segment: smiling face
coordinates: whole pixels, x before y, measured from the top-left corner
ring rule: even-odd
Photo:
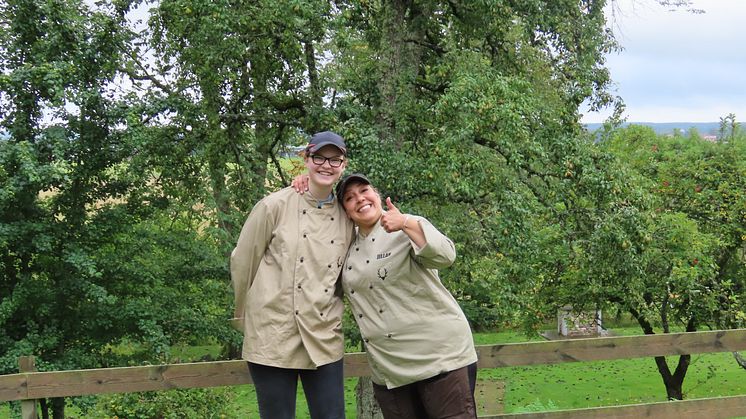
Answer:
[[[329,192],[333,186],[341,176],[346,166],[346,160],[344,155],[340,149],[332,145],[327,145],[315,152],[307,154],[305,158],[305,163],[309,176],[310,188],[321,190]],[[329,159],[335,160],[342,159],[341,165],[337,167],[333,167]],[[316,160],[322,160],[318,156],[325,158],[322,164],[315,164],[312,156],[317,156]]]
[[[355,224],[359,226],[363,233],[367,233],[373,228],[380,218],[382,214],[382,204],[380,196],[376,190],[370,185],[364,183],[356,182],[350,184],[345,190],[344,196],[342,198],[342,204],[348,216]]]

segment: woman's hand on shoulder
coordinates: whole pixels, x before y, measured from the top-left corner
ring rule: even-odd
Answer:
[[[295,177],[291,183],[291,185],[297,193],[302,194],[307,191],[308,191],[309,187],[309,178],[308,174],[304,173]]]

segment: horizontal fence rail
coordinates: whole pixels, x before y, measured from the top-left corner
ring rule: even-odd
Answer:
[[[241,385],[251,383],[247,362],[239,360],[224,361],[49,372],[23,372],[18,374],[0,375],[0,401],[9,401],[115,393]],[[643,357],[738,351],[746,349],[746,329],[735,330],[562,340],[477,346],[479,368],[492,368],[636,358]],[[737,397],[705,399],[550,412],[480,416],[484,418],[617,418],[649,417],[664,418],[700,417],[723,418],[746,415],[746,395]],[[347,353],[344,358],[345,377],[370,376],[365,353]],[[703,416],[697,416],[696,412],[708,412]]]
[[[479,416],[480,419],[611,419],[637,419],[641,418],[672,419],[694,418],[699,419],[727,419],[746,415],[746,396],[733,396],[731,397],[721,397],[640,404],[554,411],[513,414],[506,414]]]
[[[563,340],[478,346],[479,368],[490,368],[550,364],[569,362],[582,362],[645,357],[738,351],[746,349],[746,328],[723,331],[712,331],[635,336],[627,336]]]

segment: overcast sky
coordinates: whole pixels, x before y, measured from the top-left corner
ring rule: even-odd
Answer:
[[[722,117],[734,112],[737,121],[746,121],[746,0],[694,0],[694,7],[704,10],[704,14],[693,14],[684,10],[670,11],[651,0],[616,0],[617,12],[613,22],[609,19],[616,37],[623,47],[623,51],[610,55],[607,63],[618,94],[626,103],[625,115],[628,122],[717,122]],[[608,112],[602,114],[585,112],[582,122],[601,122],[608,116]]]

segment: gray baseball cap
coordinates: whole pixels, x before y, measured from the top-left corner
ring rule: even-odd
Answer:
[[[324,131],[314,134],[311,138],[306,148],[306,152],[316,152],[323,147],[327,145],[333,145],[342,151],[343,155],[347,155],[347,149],[343,138],[339,135],[330,131]]]

